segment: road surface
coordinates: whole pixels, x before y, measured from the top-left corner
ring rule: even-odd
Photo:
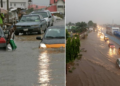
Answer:
[[[111,40],[110,41],[110,42],[114,43],[116,47],[115,50],[112,50],[108,48],[108,43],[104,41],[104,39],[99,36],[96,32],[91,32],[90,34],[89,32],[87,39],[81,40],[81,48],[84,48],[88,51],[86,52],[82,52],[83,56],[81,60],[76,60],[76,63],[80,64],[78,65],[80,66],[75,66],[76,68],[72,73],[68,73],[66,78],[67,86],[120,86],[120,70],[116,64],[117,57],[118,58],[120,58],[120,55],[118,55],[117,50],[120,45]]]
[[[36,40],[36,36],[39,36],[35,33],[32,34],[16,36],[15,38],[15,42],[17,46],[17,49],[14,51],[9,50],[7,51],[0,50],[0,86],[65,86],[65,75],[64,77],[65,71],[65,52],[63,49],[62,51],[60,50],[51,49],[47,50],[43,50],[38,48],[40,41]],[[53,25],[64,25],[64,20],[60,21],[58,21]]]

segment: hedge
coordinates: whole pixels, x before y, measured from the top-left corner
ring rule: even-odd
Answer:
[[[66,63],[72,62],[73,61],[78,57],[78,53],[80,52],[80,40],[78,34],[76,37],[68,38],[66,44]]]

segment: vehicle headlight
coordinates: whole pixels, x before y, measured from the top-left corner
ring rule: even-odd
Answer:
[[[40,48],[46,48],[46,45],[44,43],[40,43]]]

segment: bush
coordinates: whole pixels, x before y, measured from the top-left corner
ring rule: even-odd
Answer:
[[[69,38],[67,39],[66,48],[66,63],[68,63],[74,61],[78,56],[79,51],[80,53],[80,43],[79,36],[77,36],[75,40],[75,37],[71,38]]]

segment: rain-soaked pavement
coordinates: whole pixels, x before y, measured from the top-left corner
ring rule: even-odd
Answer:
[[[98,34],[97,36],[97,32],[93,32],[89,33],[87,38],[83,40],[81,40],[81,48],[84,48],[88,51],[86,52],[82,52],[83,55],[81,60],[76,60],[76,63],[80,64],[77,66],[75,66],[76,68],[72,73],[68,73],[66,78],[67,84],[67,86],[120,86],[120,70],[116,64],[117,57],[118,58],[120,58],[120,56],[117,52],[120,45],[111,40],[110,41],[110,42],[114,43],[116,47],[115,50],[112,50],[108,48],[108,42],[105,42],[103,38],[101,38]]]
[[[15,42],[17,46],[17,49],[14,51],[8,51],[0,50],[0,86],[65,86],[65,75],[64,77],[65,71],[65,52],[64,50],[54,49],[49,49],[43,50],[38,48],[38,46],[40,42],[36,40],[36,36],[38,36],[38,35],[34,33],[35,34],[24,35],[16,36],[15,38]],[[58,21],[53,25],[64,25],[64,20],[60,21]]]

